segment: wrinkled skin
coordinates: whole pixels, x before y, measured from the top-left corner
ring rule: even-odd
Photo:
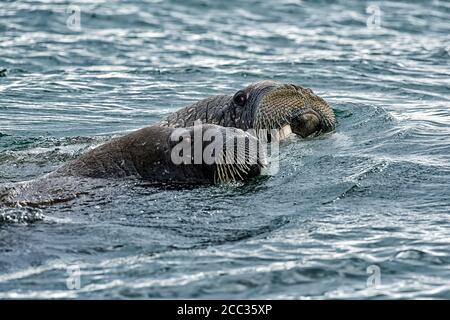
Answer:
[[[180,110],[170,115],[160,123],[161,126],[178,127],[192,126],[196,120],[206,123],[216,124],[222,126],[239,128],[244,130],[253,129],[259,130],[264,129],[280,129],[289,124],[292,132],[303,137],[333,130],[335,126],[335,117],[331,108],[324,100],[313,93],[311,89],[292,84],[285,84],[267,80],[252,84],[232,95],[219,95],[206,98]]]

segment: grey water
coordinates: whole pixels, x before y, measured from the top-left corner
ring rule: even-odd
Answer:
[[[106,189],[97,197],[82,197],[70,202],[35,208],[0,208],[0,298],[139,298],[387,299],[450,298],[450,1],[303,1],[297,0],[199,1],[5,0],[0,2],[0,82],[0,183],[29,180],[48,172],[109,139],[156,122],[169,113],[209,95],[233,93],[254,81],[270,79],[307,86],[331,104],[339,122],[334,133],[307,139],[292,137],[281,144],[278,174],[244,184],[177,188],[125,184]]]

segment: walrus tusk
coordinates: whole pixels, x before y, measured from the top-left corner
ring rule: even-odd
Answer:
[[[288,136],[292,134],[292,130],[290,125],[285,125],[280,129],[278,135],[279,133],[279,140],[283,140],[287,138]]]

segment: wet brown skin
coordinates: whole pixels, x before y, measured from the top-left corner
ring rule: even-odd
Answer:
[[[172,134],[178,129],[154,125],[141,129],[119,138],[114,139],[94,149],[55,171],[49,176],[57,176],[64,175],[97,178],[112,178],[135,177],[146,181],[174,183],[213,183],[217,181],[217,163],[208,164],[203,161],[196,164],[193,160],[189,163],[174,164],[171,157],[172,149],[181,141],[173,141]],[[194,154],[195,139],[200,138],[201,153],[212,142],[207,139],[201,139],[207,131],[214,135],[223,137],[224,143],[220,145],[225,152],[229,138],[242,138],[246,140],[257,140],[240,130],[207,124],[201,126],[184,128],[179,131],[188,137],[192,158]],[[261,164],[250,165],[248,172],[242,172],[244,180],[259,174]],[[200,136],[195,136],[195,130],[199,130]]]
[[[133,132],[122,137],[116,138],[90,151],[50,173],[34,180],[12,184],[0,185],[0,205],[14,205],[18,203],[24,205],[43,205],[67,201],[92,190],[115,179],[136,179],[152,183],[185,184],[193,185],[242,180],[246,180],[259,175],[263,166],[265,159],[251,159],[243,165],[239,163],[232,163],[225,160],[221,162],[216,159],[224,159],[217,156],[214,163],[197,163],[187,161],[176,165],[172,160],[172,149],[179,144],[180,140],[174,140],[172,135],[176,129],[182,132],[183,139],[187,139],[191,148],[190,154],[194,156],[196,139],[200,138],[200,152],[204,151],[214,140],[204,139],[203,135],[207,132],[214,135],[223,137],[224,142],[219,145],[220,152],[225,153],[229,147],[235,148],[235,144],[229,142],[235,139],[242,139],[247,143],[256,142],[256,138],[238,129],[221,127],[214,125],[205,125],[178,129],[154,125]],[[196,132],[200,132],[200,136],[196,136]]]

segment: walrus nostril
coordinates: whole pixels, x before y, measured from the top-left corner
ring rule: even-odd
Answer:
[[[323,121],[319,115],[315,112],[311,110],[300,115],[292,119],[290,124],[292,132],[304,138],[312,134],[317,132],[324,131]]]

